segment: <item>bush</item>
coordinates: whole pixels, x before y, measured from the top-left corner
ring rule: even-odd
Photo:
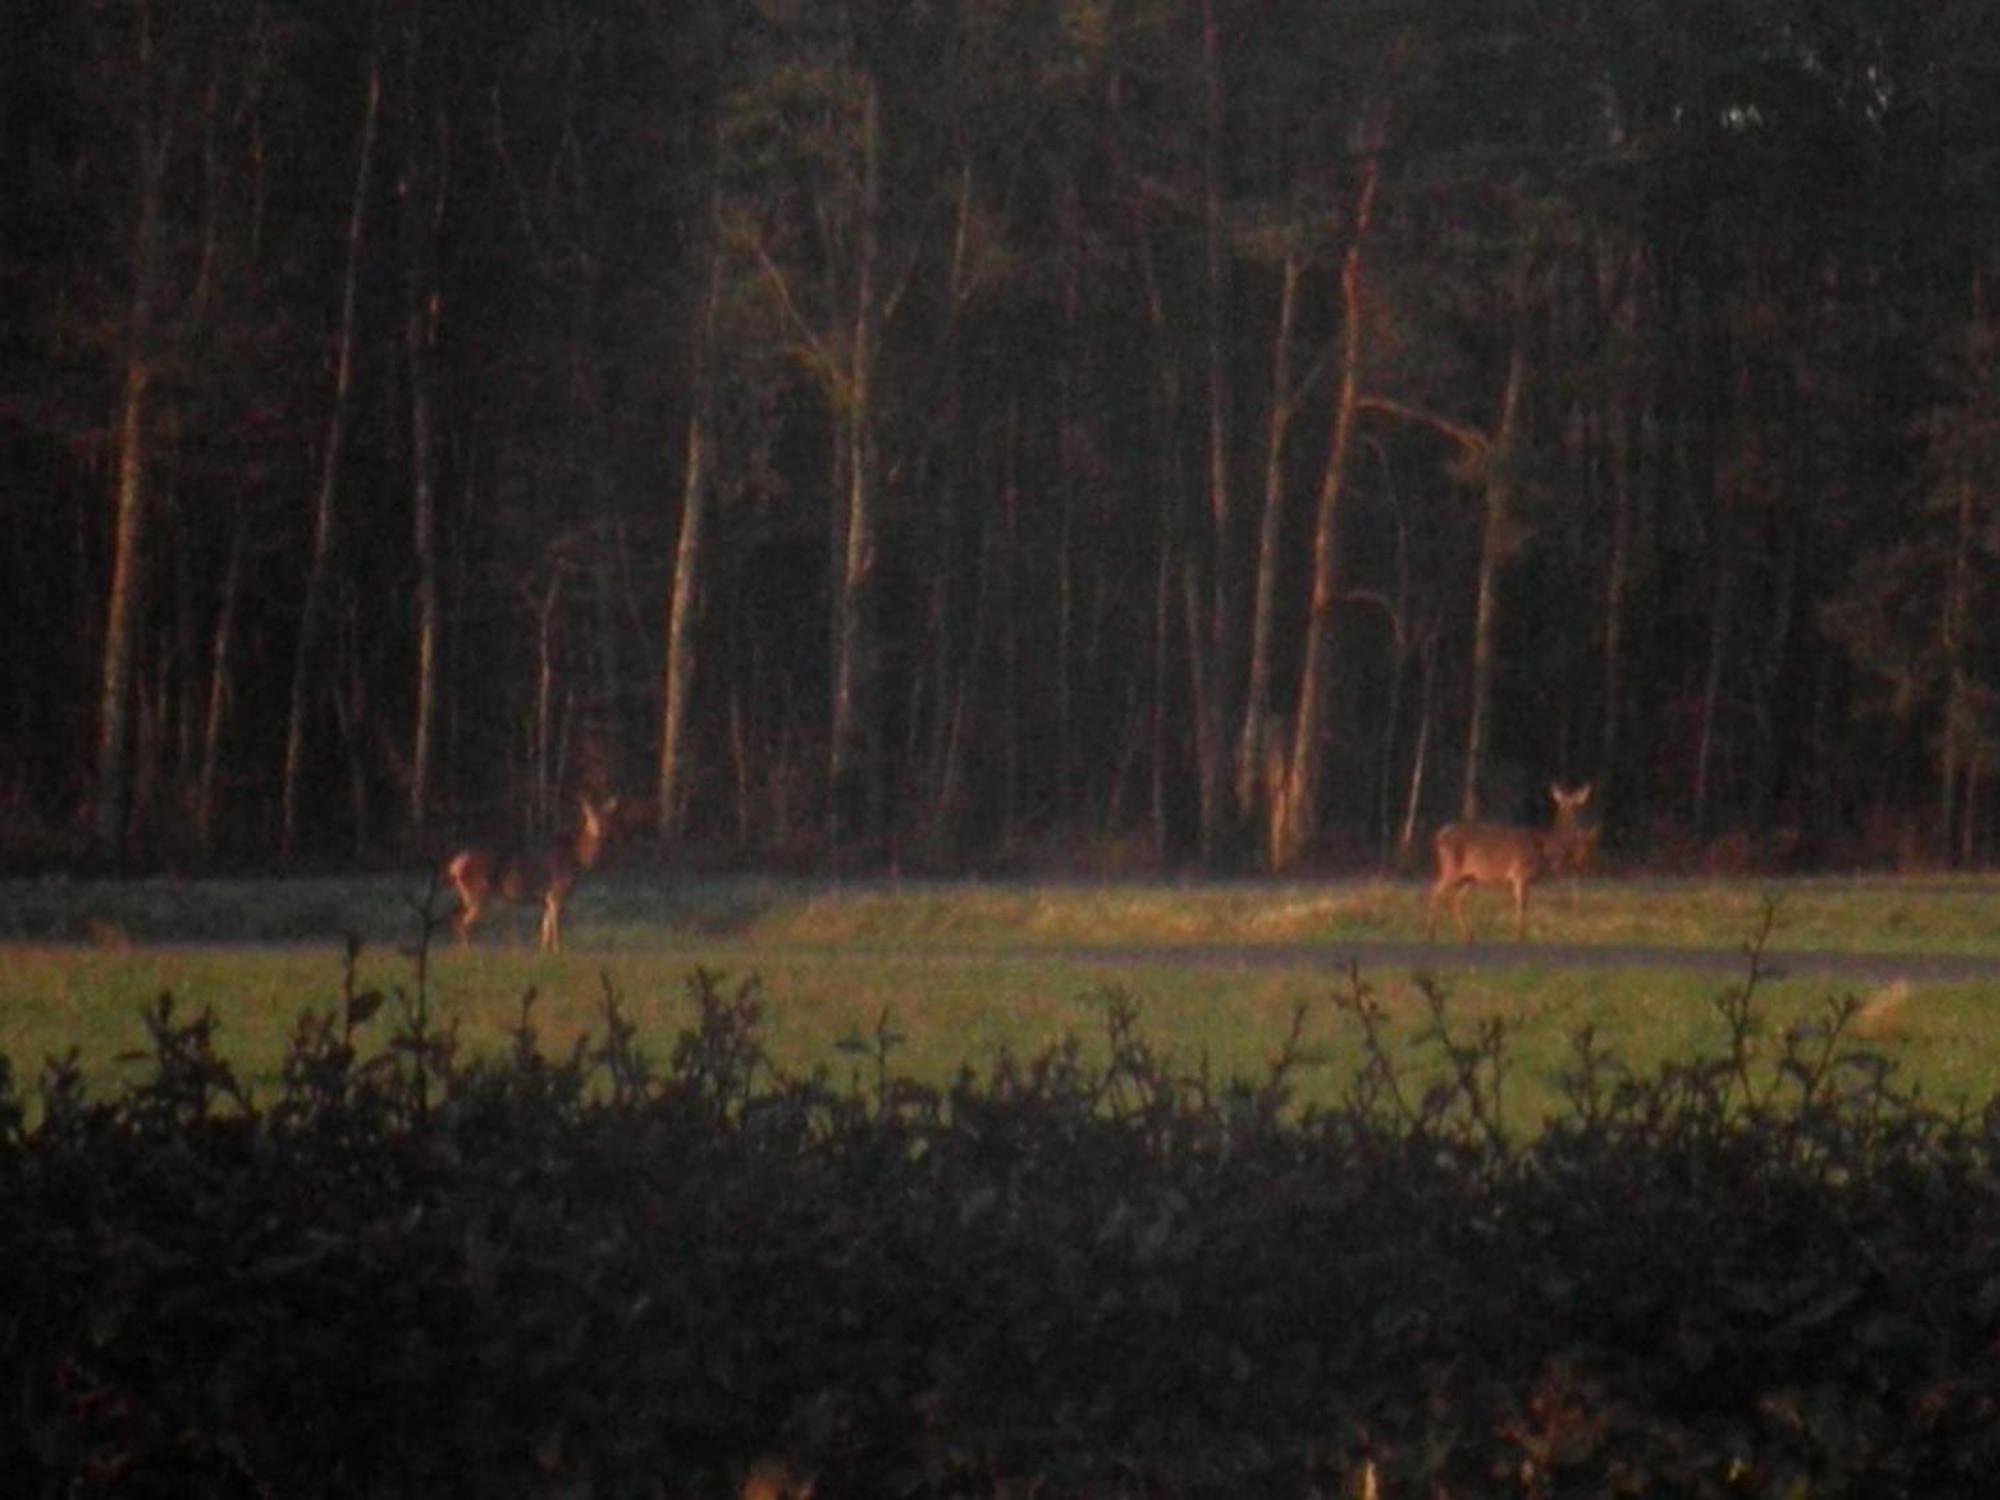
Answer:
[[[1336,1108],[1299,1108],[1290,1087],[1307,1058],[1293,1028],[1263,1079],[1217,1082],[1154,1051],[1128,998],[1105,996],[1106,1061],[1090,1064],[1074,1041],[927,1089],[897,1075],[891,1022],[850,1044],[852,1081],[780,1076],[760,1048],[760,985],[694,973],[689,1027],[656,1063],[607,991],[601,1036],[549,1057],[526,999],[506,1058],[473,1065],[415,993],[356,992],[300,1017],[277,1099],[253,1100],[215,1053],[214,1023],[163,998],[151,1013],[148,1079],[106,1103],[87,1098],[73,1057],[46,1071],[32,1127],[10,1069],[0,1068],[0,1465],[23,1494],[728,1496],[761,1455],[777,1454],[832,1495],[1946,1495],[1984,1490],[2000,1456],[2000,1218],[1994,1114],[1944,1116],[1899,1093],[1891,1070],[1847,1047],[1849,1004],[1771,1044],[1759,1032],[1756,967],[1721,1003],[1731,1043],[1720,1053],[1636,1078],[1580,1034],[1563,1117],[1522,1141],[1501,1126],[1506,1037],[1497,1025],[1463,1035],[1433,989],[1429,1038],[1443,1081],[1417,1091],[1389,1053],[1380,1011],[1358,974],[1338,994],[1367,1057]]]

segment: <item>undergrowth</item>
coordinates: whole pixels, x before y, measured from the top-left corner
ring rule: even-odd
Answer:
[[[927,1087],[900,1074],[892,1014],[807,1077],[775,1068],[760,1040],[768,1000],[757,978],[691,973],[686,1026],[657,1053],[607,983],[593,1035],[552,1054],[526,995],[504,1056],[471,1061],[428,1006],[422,945],[407,989],[361,989],[352,948],[339,995],[300,1014],[273,1097],[258,1098],[217,1054],[214,1017],[163,996],[149,1012],[145,1076],[115,1097],[92,1098],[73,1054],[47,1065],[31,1113],[12,1067],[0,1060],[0,1464],[20,1494],[731,1496],[762,1456],[835,1496],[1942,1495],[1979,1493],[2000,1460],[2000,1114],[1932,1109],[1850,1041],[1851,1001],[1775,1035],[1762,1023],[1759,956],[1721,997],[1724,1046],[1639,1076],[1583,1031],[1574,1038],[1561,1115],[1530,1138],[1505,1128],[1508,1040],[1499,1022],[1462,1028],[1433,984],[1420,1085],[1358,971],[1330,997],[1362,1039],[1362,1062],[1332,1105],[1301,1104],[1303,1010],[1257,1077],[1225,1079],[1151,1044],[1131,996],[1102,995],[1103,1049],[1071,1039]]]

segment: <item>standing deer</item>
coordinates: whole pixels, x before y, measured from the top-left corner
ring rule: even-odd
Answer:
[[[1426,925],[1426,940],[1433,938],[1440,904],[1449,894],[1456,924],[1463,939],[1470,939],[1470,930],[1463,909],[1466,888],[1475,884],[1510,884],[1515,899],[1517,940],[1526,939],[1529,886],[1542,877],[1581,867],[1588,858],[1596,834],[1579,822],[1578,814],[1591,795],[1591,786],[1571,790],[1552,784],[1550,791],[1556,805],[1555,824],[1546,830],[1476,822],[1445,825],[1435,836],[1438,875],[1431,892]]]
[[[445,871],[461,905],[456,927],[461,946],[469,942],[472,928],[498,899],[543,906],[539,946],[546,952],[559,952],[562,911],[582,874],[597,865],[607,836],[609,816],[617,806],[616,797],[597,803],[586,797],[580,800],[581,825],[574,844],[506,854],[479,847],[467,848],[450,859]]]

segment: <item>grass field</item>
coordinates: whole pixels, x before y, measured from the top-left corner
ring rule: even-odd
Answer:
[[[698,966],[762,984],[772,1057],[789,1072],[827,1068],[837,1080],[857,1063],[835,1044],[892,1018],[902,1070],[935,1083],[1008,1052],[1027,1055],[1071,1032],[1095,1042],[1107,990],[1138,1001],[1144,1034],[1190,1070],[1204,1066],[1215,1079],[1259,1075],[1302,1004],[1308,1043],[1329,1060],[1302,1080],[1304,1094],[1331,1097],[1352,1074],[1355,1030],[1329,998],[1351,984],[1340,946],[1420,938],[1424,890],[1399,882],[1030,883],[686,880],[615,870],[582,887],[570,915],[568,952],[551,958],[533,951],[533,914],[522,910],[468,953],[443,942],[433,952],[429,992],[471,1049],[498,1048],[532,988],[536,1027],[552,1049],[599,1028],[603,987],[614,987],[651,1055],[663,1059],[687,1016],[686,977]],[[336,879],[92,882],[60,880],[0,882],[0,1049],[29,1077],[46,1057],[76,1046],[95,1087],[114,1087],[135,1065],[118,1059],[144,1041],[139,1011],[163,992],[218,1015],[224,1054],[267,1097],[295,1017],[338,996],[345,933],[362,937],[361,984],[409,990],[422,881],[379,876]],[[1590,880],[1537,893],[1535,939],[1556,944],[1740,950],[1775,902],[1772,948],[2000,956],[2000,883],[1879,878],[1779,883]],[[1455,940],[1437,946],[1459,1022],[1504,1018],[1511,1033],[1509,1115],[1529,1126],[1552,1106],[1573,1033],[1585,1024],[1641,1070],[1716,1044],[1722,1032],[1711,1001],[1729,979],[1651,969],[1579,972],[1539,967],[1460,971]],[[2000,1037],[1991,1023],[1998,981],[1948,984],[1886,983],[1857,993],[1871,1003],[1858,1038],[1891,1055],[1934,1101],[1982,1101],[2000,1088]],[[1361,975],[1408,1038],[1426,1013],[1410,966],[1386,963]],[[1802,978],[1763,989],[1771,1029],[1820,1014],[1842,985]],[[1504,900],[1479,893],[1470,905],[1481,940],[1509,936]]]

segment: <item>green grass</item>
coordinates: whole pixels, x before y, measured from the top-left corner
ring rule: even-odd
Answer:
[[[445,943],[434,952],[430,994],[473,1051],[498,1049],[532,988],[536,1028],[552,1050],[601,1027],[600,998],[608,983],[640,1026],[643,1047],[662,1060],[686,1017],[685,978],[697,965],[763,984],[772,1055],[789,1072],[826,1068],[837,1080],[858,1062],[836,1046],[891,1016],[900,1069],[935,1083],[1008,1052],[1025,1056],[1071,1032],[1097,1042],[1104,991],[1115,987],[1139,1001],[1144,1035],[1190,1070],[1205,1067],[1214,1079],[1260,1075],[1302,1004],[1308,1044],[1331,1060],[1300,1080],[1307,1096],[1332,1097],[1352,1074],[1356,1035],[1330,998],[1349,984],[1336,957],[1341,943],[1412,941],[1421,935],[1424,893],[1417,883],[822,883],[762,879],[685,881],[625,870],[591,882],[576,897],[565,955],[535,953],[532,914],[522,910],[468,953]],[[362,985],[409,989],[420,880],[360,876],[355,879],[0,883],[0,1048],[30,1077],[45,1057],[77,1046],[94,1087],[113,1086],[136,1066],[118,1059],[144,1042],[139,1011],[163,992],[218,1014],[224,1052],[258,1091],[268,1094],[296,1015],[338,997],[343,934],[363,936]],[[1778,900],[1773,947],[2000,955],[1995,886],[1976,879],[1749,882],[1587,880],[1538,892],[1533,925],[1539,942],[1739,949],[1758,929],[1767,900]],[[1585,1024],[1640,1070],[1720,1042],[1712,999],[1728,978],[1641,970],[1584,973],[1527,969],[1451,972],[1452,1016],[1466,1028],[1496,1016],[1511,1030],[1510,1113],[1529,1125],[1554,1106],[1571,1036]],[[2000,1038],[1988,1024],[1998,984],[1923,985],[1880,995],[1863,1028],[1935,1100],[1983,1100],[2000,1088]],[[1426,1013],[1410,968],[1387,963],[1364,974],[1406,1044]],[[1770,982],[1764,993],[1771,1028],[1818,1015],[1837,985],[1805,979]],[[1481,938],[1508,935],[1504,900],[1479,892],[1470,905]],[[1249,950],[1240,963],[1198,950]],[[1436,950],[1448,967],[1456,941]]]

